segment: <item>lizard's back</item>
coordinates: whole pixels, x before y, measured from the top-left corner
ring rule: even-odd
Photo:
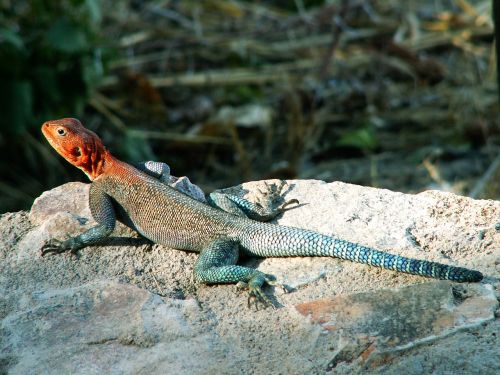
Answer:
[[[185,250],[199,251],[210,242],[222,236],[231,236],[234,231],[236,222],[242,219],[202,203],[168,186],[127,164],[114,159],[112,167],[113,173],[103,174],[93,181],[94,188],[101,189],[107,193],[113,200],[120,221],[131,227],[153,242]]]

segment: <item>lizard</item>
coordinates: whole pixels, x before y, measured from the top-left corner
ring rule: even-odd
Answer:
[[[89,192],[89,207],[97,225],[80,234],[64,240],[51,239],[44,243],[41,250],[43,255],[50,253],[76,252],[86,246],[99,244],[113,232],[117,219],[153,242],[176,249],[200,253],[194,265],[194,277],[197,282],[208,284],[236,283],[241,287],[245,286],[249,290],[248,303],[252,300],[274,306],[263,290],[263,285],[279,285],[275,276],[237,264],[240,254],[261,257],[303,257],[308,256],[335,257],[386,269],[433,278],[450,280],[456,282],[480,282],[484,276],[478,271],[425,260],[419,260],[388,253],[332,236],[325,235],[314,231],[265,222],[286,209],[287,202],[273,211],[260,212],[254,204],[237,197],[216,197],[205,203],[168,185],[161,180],[161,164],[145,163],[138,168],[119,160],[111,154],[97,135],[83,126],[79,120],[70,117],[46,122],[40,128],[48,143],[67,161],[84,172],[91,181]]]

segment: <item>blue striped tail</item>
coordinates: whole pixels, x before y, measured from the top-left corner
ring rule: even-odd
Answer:
[[[335,257],[386,269],[433,278],[449,280],[460,282],[478,282],[484,277],[479,271],[471,270],[465,268],[452,266],[430,261],[408,258],[380,251],[375,249],[308,230],[271,224],[260,223],[245,228],[244,233],[239,242],[242,248],[252,254],[265,257],[314,256],[326,256]]]
[[[439,279],[449,280],[459,282],[477,282],[482,280],[483,276],[480,272],[460,267],[452,266],[430,261],[414,259],[388,253],[377,250],[347,241],[333,238],[330,238],[331,243],[329,254],[331,256],[349,260],[374,266],[406,273]]]

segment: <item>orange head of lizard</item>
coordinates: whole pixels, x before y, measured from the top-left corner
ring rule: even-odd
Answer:
[[[107,151],[99,137],[93,132],[85,128],[78,119],[71,118],[63,118],[63,119],[48,121],[43,124],[41,130],[47,140],[56,151],[70,163],[84,171],[89,178],[93,180],[101,174],[104,166]]]

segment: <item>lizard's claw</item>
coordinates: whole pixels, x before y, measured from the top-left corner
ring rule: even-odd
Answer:
[[[268,296],[264,293],[261,286],[265,283],[277,286],[281,284],[276,283],[274,276],[270,275],[260,275],[253,278],[247,283],[240,281],[237,285],[237,289],[248,289],[249,293],[247,302],[249,309],[253,301],[257,310],[259,307],[259,303],[265,307],[263,308],[269,307],[276,308],[274,304]]]
[[[286,201],[277,209],[281,212],[287,211],[287,210],[295,208],[296,207],[286,207],[292,204],[300,204],[298,199],[292,199],[287,201]]]
[[[53,240],[50,240],[42,246],[41,251],[41,255],[42,257],[49,253],[53,253],[58,254],[68,251],[70,251],[72,255],[77,255],[77,249],[75,249],[69,246],[68,245],[66,241],[62,241],[55,239],[51,239]]]
[[[247,302],[249,309],[253,301],[257,310],[259,309],[257,304],[261,303],[264,307],[271,307],[275,310],[275,307],[273,303],[265,293],[263,292],[261,287],[256,285],[254,286],[250,286],[248,287],[249,291],[249,294]]]
[[[290,199],[292,200],[285,201],[278,209],[282,212],[295,207],[286,207],[292,204],[300,204],[299,200],[297,199]],[[282,196],[284,187],[287,186],[287,182],[284,180],[280,180],[280,182],[276,187],[276,193],[280,196]]]

